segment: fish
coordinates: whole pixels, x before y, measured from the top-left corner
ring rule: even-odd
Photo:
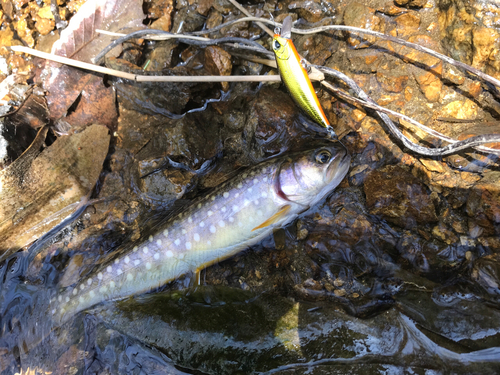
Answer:
[[[298,53],[292,41],[291,36],[292,18],[289,16],[285,18],[280,34],[275,34],[272,41],[272,45],[280,75],[292,97],[299,107],[303,109],[312,119],[320,125],[328,129],[332,128],[325,114],[316,94],[303,63],[303,59]]]
[[[320,201],[342,181],[350,167],[350,157],[342,144],[335,140],[315,149],[272,158],[248,169],[220,185],[207,195],[196,200],[185,210],[167,219],[156,227],[155,233],[125,252],[94,270],[77,283],[65,288],[57,288],[57,292],[50,301],[49,311],[54,322],[61,324],[77,313],[103,302],[151,291],[189,272],[195,272],[234,255],[272,234],[274,229],[286,225]]]

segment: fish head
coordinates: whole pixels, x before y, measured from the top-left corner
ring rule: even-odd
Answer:
[[[350,157],[345,148],[340,142],[334,142],[322,147],[300,153],[291,155],[281,166],[275,180],[275,188],[279,196],[287,201],[296,203],[303,206],[311,207],[321,200],[337,186],[343,179],[347,173],[350,165]]]
[[[282,60],[288,60],[290,57],[292,49],[287,45],[292,41],[289,39],[284,38],[279,35],[280,34],[275,34],[273,38],[272,45],[273,50],[277,59]]]

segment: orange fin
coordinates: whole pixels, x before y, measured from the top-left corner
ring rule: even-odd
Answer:
[[[266,227],[275,223],[285,216],[291,208],[291,205],[285,205],[275,214],[258,226],[252,229],[252,231]]]

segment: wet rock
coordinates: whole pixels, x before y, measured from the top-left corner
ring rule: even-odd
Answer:
[[[415,178],[407,168],[399,166],[387,166],[369,174],[365,180],[364,189],[366,196],[367,207],[372,214],[380,215],[385,219],[404,228],[414,228],[419,224],[428,223],[437,221],[435,207],[426,188],[419,179]]]
[[[403,91],[408,80],[408,75],[398,76],[392,76],[390,72],[384,71],[386,72],[378,72],[376,76],[378,81],[381,85],[383,89],[390,92],[394,92],[398,93]]]
[[[467,202],[466,209],[467,214],[472,218],[480,225],[486,228],[493,229],[495,228],[495,232],[500,233],[500,191],[498,188],[498,182],[500,178],[500,172],[491,171],[491,172],[485,173],[483,178],[475,184],[469,195]]]
[[[93,125],[81,132],[73,135],[60,138],[42,152],[39,151],[44,140],[46,132],[41,131],[35,142],[39,143],[30,151],[24,153],[22,157],[2,172],[2,206],[0,214],[2,221],[1,233],[3,257],[30,243],[59,223],[56,216],[61,213],[63,218],[75,210],[77,206],[72,204],[78,202],[84,197],[88,195],[93,188],[101,171],[105,156],[107,155],[110,137],[107,128],[99,125]]]
[[[343,20],[345,25],[374,30],[380,32],[385,32],[385,23],[382,18],[375,15],[375,9],[368,7],[362,3],[353,2],[346,9],[344,13]],[[348,37],[347,41],[350,46],[356,48],[367,48],[372,43],[376,41],[376,37],[364,35],[361,37],[355,34],[347,33]]]
[[[397,25],[398,36],[404,37],[410,35],[414,33],[418,30],[421,21],[420,16],[417,12],[410,11],[398,16],[394,20]]]
[[[288,7],[289,10],[297,9],[299,16],[303,18],[309,22],[318,22],[323,18],[328,15],[324,6],[323,3],[317,0],[311,1],[294,1],[289,4]]]
[[[474,264],[471,274],[471,278],[476,282],[491,296],[500,297],[500,254],[493,254],[477,259]]]
[[[231,75],[232,67],[231,59],[231,55],[227,52],[221,48],[217,46],[210,46],[205,49],[205,67],[208,73],[212,75],[227,76]],[[227,91],[229,88],[229,82],[223,82],[221,83],[223,91]]]
[[[159,45],[155,47],[150,56],[150,62],[145,71],[160,72],[167,68],[171,67],[174,54],[174,50],[177,46],[177,42],[173,40],[163,42],[159,43]]]
[[[395,3],[399,6],[404,6],[415,7],[419,8],[423,7],[427,4],[427,0],[394,0]]]

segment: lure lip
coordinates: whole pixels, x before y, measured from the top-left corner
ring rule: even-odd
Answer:
[[[292,23],[293,23],[292,18],[291,16],[287,16],[283,21],[282,27],[281,30],[280,35],[282,38],[291,39],[291,35]]]

